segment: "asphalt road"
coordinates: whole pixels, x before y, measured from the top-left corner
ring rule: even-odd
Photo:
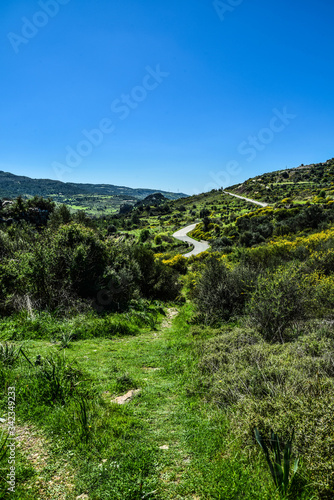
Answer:
[[[197,223],[193,223],[195,224],[190,225],[179,230],[173,234],[173,237],[181,241],[186,242],[194,246],[192,251],[184,255],[184,257],[189,257],[193,255],[197,255],[202,252],[208,250],[211,246],[205,241],[201,241],[199,242],[186,235],[195,229]],[[263,207],[269,206],[268,204],[237,195],[226,191],[222,191],[225,193]]]
[[[193,255],[197,255],[202,252],[207,250],[211,247],[210,246],[207,241],[203,241],[199,242],[195,240],[188,236],[187,237],[187,233],[188,233],[195,229],[197,223],[190,225],[179,230],[173,234],[173,237],[181,241],[186,242],[194,246],[193,250],[192,251],[188,253],[183,255],[185,257],[189,257]]]
[[[267,205],[269,204],[262,202],[261,202],[238,195],[225,191],[222,191],[225,193],[240,199],[242,199],[244,200],[260,206],[263,207],[269,206]]]

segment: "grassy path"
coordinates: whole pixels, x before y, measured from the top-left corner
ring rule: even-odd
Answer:
[[[175,318],[175,310],[169,310],[168,317],[158,331],[146,333],[137,337],[122,339],[110,342],[112,357],[106,358],[103,346],[99,346],[97,354],[101,371],[109,373],[110,366],[129,381],[124,387],[124,393],[129,389],[140,388],[141,392],[131,402],[124,405],[131,415],[139,419],[143,425],[141,437],[145,436],[142,447],[156,450],[155,461],[152,473],[153,485],[146,494],[139,498],[153,498],[157,500],[183,500],[251,498],[258,499],[275,498],[267,494],[270,489],[266,481],[262,483],[262,487],[253,483],[253,476],[258,474],[259,464],[253,466],[232,447],[227,450],[227,443],[231,440],[228,421],[218,409],[210,407],[197,394],[191,394],[193,377],[197,374],[193,368],[197,361],[193,356],[194,339],[189,330],[187,319],[192,313],[184,307]],[[98,378],[107,400],[114,398],[115,392],[112,387],[108,387],[109,379],[101,372]]]
[[[167,316],[157,331],[147,332],[137,336],[114,339],[96,339],[74,342],[66,352],[66,358],[76,360],[80,366],[91,378],[94,387],[103,400],[90,423],[95,433],[99,427],[97,442],[92,441],[91,453],[84,448],[79,453],[68,444],[65,437],[59,453],[55,449],[56,438],[51,446],[55,453],[52,457],[53,468],[57,469],[57,461],[64,460],[74,473],[70,480],[74,487],[64,494],[49,493],[40,495],[35,499],[70,500],[78,499],[93,500],[115,499],[124,500],[148,499],[153,500],[255,499],[274,499],[267,481],[263,481],[261,463],[249,463],[246,454],[234,447],[227,418],[221,411],[207,404],[203,398],[193,392],[193,379],[197,373],[194,369],[197,362],[193,347],[196,341],[191,333],[187,321],[192,312],[185,306],[179,313],[174,309],[169,309]],[[119,406],[111,401],[132,389],[141,389],[130,402]],[[45,342],[31,342],[30,350],[43,354],[51,347]],[[59,423],[51,424],[48,430],[59,428]],[[57,481],[53,481],[52,491],[57,492]],[[261,474],[261,482],[253,481]],[[65,413],[64,426],[69,418]],[[43,470],[39,479],[43,484]]]
[[[182,356],[187,343],[181,334],[179,338],[175,338],[176,330],[184,328],[184,318],[176,318],[174,329],[171,329],[173,319],[178,312],[174,309],[168,309],[167,318],[162,323],[160,330],[127,339],[122,339],[112,342],[112,360],[113,366],[126,381],[124,388],[125,393],[129,388],[141,388],[140,393],[130,402],[126,404],[126,409],[143,422],[145,431],[146,441],[142,446],[147,447],[151,446],[157,450],[157,460],[154,473],[157,482],[148,498],[171,499],[183,498],[195,499],[199,497],[191,493],[186,493],[187,488],[183,488],[184,476],[188,469],[191,462],[191,457],[187,448],[187,436],[184,427],[183,395],[180,390],[180,377],[188,364]],[[111,389],[103,393],[106,400],[113,399],[115,392]],[[106,388],[101,377],[101,389]]]

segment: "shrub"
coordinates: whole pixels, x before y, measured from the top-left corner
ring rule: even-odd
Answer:
[[[187,270],[187,260],[184,256],[180,255],[177,255],[172,258],[166,260],[162,260],[163,263],[171,268],[176,270],[182,274],[186,274]]]
[[[114,225],[110,225],[109,227],[108,225],[107,231],[108,235],[115,234],[117,231],[117,227]]]
[[[325,274],[325,275],[329,275],[334,272],[334,249],[328,249],[323,251],[317,252],[313,252],[305,264],[305,268],[309,270],[315,270]]]
[[[199,263],[203,261],[212,257],[212,253],[211,255],[208,251],[204,251],[196,255],[193,255],[188,259],[189,263]]]
[[[53,230],[57,229],[59,226],[70,223],[72,219],[72,216],[70,211],[67,206],[63,204],[59,207],[55,208],[49,219],[48,226]]]
[[[264,236],[261,235],[260,232],[256,231],[254,232],[250,231],[246,231],[240,234],[239,240],[240,244],[247,247],[251,247],[253,245],[260,244],[258,243],[263,243],[265,240]]]
[[[176,299],[180,292],[182,286],[178,281],[178,273],[158,260],[155,260],[153,251],[143,245],[139,245],[131,248],[131,256],[138,264],[140,272],[140,276],[138,280],[138,286],[143,296],[148,299],[171,300]]]
[[[210,210],[204,208],[204,210],[203,208],[200,212],[200,217],[203,218],[209,216],[211,212],[210,211]]]
[[[94,296],[98,290],[100,281],[107,263],[107,255],[105,245],[94,231],[77,224],[72,223],[65,226],[61,226],[52,239],[46,260],[46,269],[48,282],[52,284],[53,289],[61,288],[65,287],[75,292],[80,297],[86,298]]]
[[[155,245],[161,245],[162,243],[162,239],[161,235],[157,235],[154,237],[154,241]]]
[[[227,253],[226,250],[227,248],[232,246],[233,243],[232,243],[231,239],[225,236],[222,236],[222,237],[214,239],[211,244],[213,250],[222,252]]]
[[[195,291],[195,300],[198,310],[203,316],[206,323],[213,324],[222,320],[228,320],[233,316],[242,313],[244,308],[247,297],[255,285],[256,273],[250,269],[244,266],[238,266],[231,270],[226,267],[225,263],[213,257],[208,262],[200,279]]]
[[[273,273],[267,271],[263,275],[259,277],[256,289],[248,303],[247,310],[252,323],[266,340],[283,342],[285,339],[285,333],[288,328],[306,316],[307,301],[304,295],[305,291],[305,287],[303,281],[303,277],[299,271],[294,265],[284,267],[280,267]]]
[[[266,343],[256,331],[237,328],[221,332],[214,337],[204,341],[201,345],[200,373],[193,381],[193,390],[222,408],[231,408],[230,416],[231,432],[238,443],[247,450],[247,460],[255,459],[257,453],[254,444],[254,428],[258,428],[262,435],[268,435],[271,428],[275,429],[286,443],[289,439],[289,429],[295,428],[295,449],[302,457],[303,474],[307,473],[306,482],[312,486],[314,497],[328,500],[334,497],[334,477],[332,473],[334,465],[333,442],[332,431],[334,423],[333,398],[334,393],[333,336],[333,326],[317,324],[306,324],[302,335],[296,341],[283,344]]]
[[[143,242],[147,241],[150,235],[150,233],[149,229],[146,228],[146,229],[141,230],[139,237],[140,242],[145,243]]]
[[[177,299],[181,291],[182,285],[178,280],[179,275],[176,271],[168,267],[160,262],[156,262],[153,278],[153,285],[152,290],[148,297],[150,298],[167,301]]]

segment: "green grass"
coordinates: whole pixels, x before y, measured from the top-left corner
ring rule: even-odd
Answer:
[[[47,481],[50,469],[58,471],[64,459],[74,472],[74,487],[66,498],[70,500],[86,492],[92,500],[152,498],[161,500],[205,498],[230,499],[240,498],[272,500],[276,497],[261,456],[253,452],[249,444],[243,449],[234,435],[229,415],[207,400],[206,395],[193,389],[198,381],[198,364],[201,358],[200,340],[189,326],[188,321],[192,315],[192,308],[188,305],[183,308],[170,329],[164,328],[134,336],[110,339],[101,338],[74,341],[69,348],[53,355],[63,357],[72,383],[64,382],[64,400],[46,401],[45,384],[33,375],[38,368],[32,367],[23,359],[4,375],[11,384],[14,380],[20,395],[17,411],[20,424],[28,420],[45,432],[49,440],[48,449],[51,457],[49,465],[37,474],[42,485]],[[31,340],[26,343],[25,349],[29,359],[34,360],[38,353],[44,361],[56,349],[44,340]],[[120,407],[110,401],[117,396],[135,388],[140,388],[141,392],[128,404]],[[21,480],[21,499],[33,498],[27,489],[36,482],[36,475]],[[208,330],[201,335],[201,339],[213,334]],[[71,393],[71,384],[77,388]]]
[[[318,289],[310,284],[325,305],[313,322],[305,319],[287,324],[282,345],[274,343],[275,338],[262,338],[249,311],[240,309],[241,316],[221,323],[218,329],[206,327],[190,303],[184,301],[193,297],[206,261],[194,258],[187,261],[187,273],[179,277],[184,286],[177,316],[172,323],[164,317],[161,303],[139,299],[128,304],[127,312],[98,314],[85,301],[48,313],[34,310],[38,305],[0,319],[0,382],[3,392],[0,401],[0,417],[7,416],[7,387],[16,387],[17,401],[16,411],[18,432],[23,438],[17,452],[17,492],[9,497],[2,482],[0,498],[70,500],[87,493],[90,500],[120,499],[191,500],[217,499],[278,500],[280,496],[271,478],[266,460],[255,440],[254,429],[258,428],[263,436],[269,436],[271,427],[279,436],[283,447],[295,429],[294,451],[302,458],[290,500],[330,500],[334,495],[333,462],[333,332],[331,311],[325,309],[331,300],[332,251],[308,258],[306,249],[289,250],[278,261],[265,242],[246,250],[240,236],[266,223],[284,220],[298,209],[297,203],[290,207],[291,199],[313,200],[315,205],[323,206],[334,193],[329,177],[334,167],[333,161],[308,170],[265,174],[233,188],[248,197],[277,203],[275,209],[259,210],[251,204],[216,191],[170,202],[168,207],[147,207],[122,217],[113,216],[123,200],[109,196],[75,196],[62,198],[73,210],[86,209],[90,215],[105,216],[94,223],[111,246],[118,244],[121,256],[123,240],[133,245],[140,240],[142,229],[149,229],[147,247],[170,258],[189,249],[171,237],[175,231],[206,216],[211,224],[208,237],[219,239],[214,256],[218,258],[222,252],[229,268],[241,261],[262,269],[290,260],[304,261],[306,274],[315,271],[326,274]],[[9,260],[1,270],[3,303],[13,304],[6,311],[23,309],[28,302],[24,285],[26,272],[18,276],[22,290],[12,297],[8,293],[17,251],[28,248],[34,237],[24,230],[10,227],[3,239]],[[112,400],[132,390],[138,390],[132,400],[121,407]],[[273,318],[274,307],[257,293],[253,301],[261,303]],[[0,477],[6,476],[7,462],[4,456],[0,461]],[[253,211],[253,225],[238,217]],[[302,225],[304,235],[318,228]],[[332,224],[329,203],[325,223]],[[156,235],[161,236],[159,245],[153,241]],[[169,304],[169,315],[176,305]],[[231,285],[226,292],[231,296]]]

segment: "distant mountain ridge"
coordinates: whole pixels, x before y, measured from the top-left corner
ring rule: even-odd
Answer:
[[[132,197],[140,200],[150,195],[158,192],[163,194],[167,199],[177,199],[189,196],[183,193],[176,193],[143,188],[131,188],[123,186],[119,186],[108,184],[90,184],[65,182],[49,179],[35,179],[25,176],[19,176],[8,172],[0,171],[0,197],[5,198],[13,198],[21,195],[32,196],[36,195],[46,197],[54,195],[59,195],[70,196],[83,194],[92,195],[101,195],[125,197]]]

